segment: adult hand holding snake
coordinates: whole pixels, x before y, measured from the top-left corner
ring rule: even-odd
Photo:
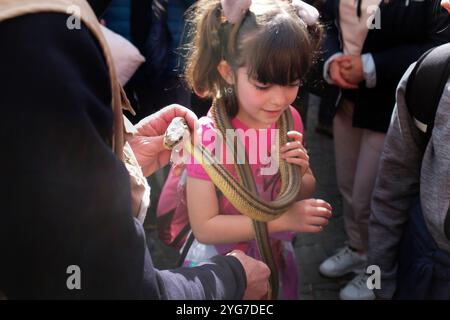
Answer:
[[[159,169],[168,164],[171,156],[171,151],[165,148],[163,142],[165,133],[169,125],[175,117],[183,117],[192,132],[197,132],[198,124],[197,116],[190,110],[180,105],[173,104],[164,108],[140,121],[136,126],[137,132],[129,142],[135,154],[137,160],[140,165],[145,176],[149,176]],[[181,171],[184,167],[178,166],[175,171]]]

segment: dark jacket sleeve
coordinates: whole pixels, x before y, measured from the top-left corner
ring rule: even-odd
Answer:
[[[336,0],[327,0],[324,6],[323,11],[322,21],[326,30],[325,37],[323,44],[323,57],[325,62],[333,55],[337,53],[342,51],[340,44],[339,37],[340,37],[338,28],[336,22],[337,24],[336,9]]]
[[[209,263],[199,267],[193,268],[183,268],[172,270],[158,271],[157,277],[159,285],[164,289],[160,297],[163,299],[187,299],[204,300],[229,299],[238,300],[242,299],[244,291],[246,287],[246,280],[243,268],[239,261],[235,258],[230,256],[215,256]]]
[[[233,257],[222,257],[213,264],[196,269],[160,272],[154,269],[146,244],[144,231],[131,215],[129,176],[123,164],[114,156],[109,145],[112,130],[111,93],[107,70],[103,57],[92,36],[83,24],[81,30],[67,30],[65,14],[33,14],[0,23],[0,106],[1,110],[0,129],[4,152],[0,158],[2,177],[0,224],[0,289],[9,298],[81,298],[85,299],[106,298],[186,298],[237,299],[242,297],[245,286],[245,276],[242,266]],[[79,288],[71,289],[76,282],[79,274]],[[74,265],[79,267],[79,273],[70,269]]]
[[[404,43],[376,53],[372,53],[376,67],[377,85],[392,86],[393,81],[396,85],[410,65],[418,59],[423,53],[432,48],[450,41],[450,17],[446,11],[436,6],[438,1],[424,1],[425,8],[423,13],[425,16],[423,28],[424,30],[423,40],[417,40],[416,42]]]

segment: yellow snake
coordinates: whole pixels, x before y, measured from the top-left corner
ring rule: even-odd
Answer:
[[[244,164],[237,164],[236,154],[245,154],[242,150],[243,146],[241,140],[236,138],[231,141],[225,140],[228,147],[235,151],[235,160],[234,164],[240,181],[236,180],[234,176],[220,164],[207,148],[203,144],[199,143],[194,146],[191,140],[185,139],[183,143],[184,149],[189,153],[200,163],[215,185],[233,205],[239,211],[252,219],[257,244],[262,260],[267,264],[271,271],[269,282],[269,299],[277,299],[279,283],[277,268],[273,256],[267,226],[267,222],[275,219],[288,210],[292,203],[296,201],[300,188],[301,177],[299,168],[279,158],[279,167],[282,185],[280,193],[274,201],[265,201],[259,197],[251,169],[246,155]],[[233,129],[224,107],[215,101],[211,110],[216,127],[225,139],[227,129]],[[292,115],[288,107],[276,124],[279,131],[279,146],[283,146],[288,142],[287,133],[293,126]]]

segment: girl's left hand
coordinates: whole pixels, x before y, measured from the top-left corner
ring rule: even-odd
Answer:
[[[306,150],[303,145],[302,140],[303,142],[303,136],[300,132],[294,131],[289,131],[287,134],[288,138],[295,140],[290,142],[280,148],[280,154],[281,158],[286,160],[288,162],[300,166],[301,172],[302,177],[309,169],[309,157]]]

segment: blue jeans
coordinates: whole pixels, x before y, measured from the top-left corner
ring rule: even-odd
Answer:
[[[427,228],[423,215],[420,200],[417,200],[410,210],[410,218],[404,235],[402,240],[401,249],[399,257],[399,267],[397,275],[397,286],[396,299],[425,299],[450,300],[450,253],[439,249],[436,243]]]

